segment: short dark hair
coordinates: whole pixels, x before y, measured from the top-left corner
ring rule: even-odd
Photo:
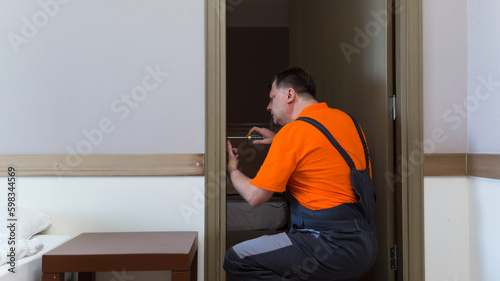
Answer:
[[[299,95],[308,94],[314,98],[316,94],[316,88],[314,80],[312,76],[308,72],[301,68],[295,67],[293,68],[289,68],[279,73],[272,78],[271,84],[276,81],[276,87],[279,88],[287,87],[288,88],[293,88]]]

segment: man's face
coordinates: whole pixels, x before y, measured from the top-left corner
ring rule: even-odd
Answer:
[[[286,125],[286,119],[287,113],[286,115],[287,103],[287,91],[285,88],[281,89],[276,88],[276,82],[273,82],[271,90],[269,94],[270,100],[267,110],[270,111],[275,124],[278,125]]]

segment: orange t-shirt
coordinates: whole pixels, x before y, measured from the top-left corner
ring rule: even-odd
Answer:
[[[350,177],[350,168],[344,159],[323,133],[309,123],[302,121],[293,121],[283,127],[275,136],[267,156],[255,178],[251,180],[252,184],[260,188],[276,192],[284,192],[288,186],[291,195],[302,205],[312,210],[317,210],[329,208],[345,203],[350,203],[358,200],[355,192],[352,187]],[[310,117],[323,124],[350,156],[355,164],[357,170],[364,170],[366,166],[363,146],[356,128],[351,118],[340,110],[329,108],[326,103],[318,103],[307,107],[300,113],[298,117]]]

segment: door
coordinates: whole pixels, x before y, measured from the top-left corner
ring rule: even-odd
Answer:
[[[305,68],[315,77],[317,89],[317,98],[332,107],[340,109],[354,116],[362,127],[365,133],[370,151],[373,177],[377,195],[376,210],[376,220],[379,237],[379,249],[377,259],[371,271],[363,280],[395,281],[395,275],[390,266],[390,248],[395,244],[394,195],[394,188],[388,184],[385,175],[392,173],[394,169],[394,143],[393,131],[394,121],[388,116],[388,97],[392,96],[393,84],[393,46],[392,15],[387,0],[290,0],[289,12],[290,66],[299,66]]]

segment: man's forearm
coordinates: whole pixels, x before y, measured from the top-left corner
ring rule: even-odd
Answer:
[[[260,205],[268,200],[272,195],[274,192],[262,189],[251,184],[250,178],[245,175],[240,171],[234,168],[229,174],[233,185],[238,192],[248,203],[254,207]]]

